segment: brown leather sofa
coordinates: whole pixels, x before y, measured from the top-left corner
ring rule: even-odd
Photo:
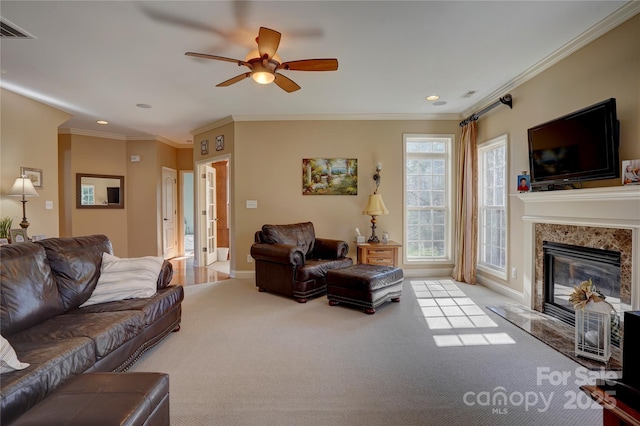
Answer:
[[[169,285],[173,272],[171,264],[165,261],[157,282],[157,292],[153,297],[121,300],[80,307],[90,296],[98,281],[103,252],[112,253],[112,246],[107,237],[100,235],[72,238],[53,238],[31,243],[17,243],[0,247],[0,282],[1,286],[0,323],[1,333],[11,344],[21,362],[31,364],[25,369],[2,374],[0,405],[2,425],[8,424],[27,411],[58,388],[80,374],[87,372],[125,372],[142,354],[171,332],[179,328],[181,320],[181,304],[184,297],[183,287]]]
[[[349,247],[347,242],[339,240],[316,238],[314,227],[311,222],[281,225],[264,225],[261,230],[255,233],[255,242],[251,248],[251,255],[255,260],[255,268],[256,284],[260,291],[267,291],[291,297],[301,303],[305,303],[308,298],[319,296],[326,293],[326,274],[329,270],[347,267],[353,264],[352,259],[347,257]]]

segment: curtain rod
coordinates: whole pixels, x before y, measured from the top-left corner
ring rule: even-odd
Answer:
[[[460,127],[462,127],[473,121],[477,120],[479,117],[497,106],[503,104],[508,105],[512,110],[512,105],[513,103],[511,94],[507,94],[503,97],[499,98],[499,100],[491,104],[479,111],[471,115],[464,120],[459,123]]]

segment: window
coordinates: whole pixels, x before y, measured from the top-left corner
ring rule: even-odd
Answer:
[[[506,149],[507,139],[506,134],[478,146],[478,209],[479,233],[478,268],[498,276],[506,280],[507,226],[506,204],[507,200],[507,153]]]
[[[449,261],[451,257],[451,156],[453,141],[453,135],[416,135],[404,134],[404,160],[405,250],[405,262]]]
[[[95,186],[92,184],[82,184],[81,187],[81,205],[94,205],[95,203]]]

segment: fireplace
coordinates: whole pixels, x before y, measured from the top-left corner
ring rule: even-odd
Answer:
[[[569,300],[569,296],[573,292],[574,286],[578,286],[581,282],[591,280],[596,289],[606,297],[606,301],[612,305],[618,313],[629,308],[621,306],[620,293],[621,253],[616,251],[544,241],[543,245],[544,273],[544,312],[574,326],[575,315],[573,305]]]
[[[524,305],[542,313],[545,309],[546,291],[544,283],[544,266],[543,241],[620,252],[620,307],[615,307],[622,321],[624,311],[640,309],[640,218],[637,214],[640,210],[640,187],[631,185],[595,188],[518,194],[518,198],[522,201],[523,213],[522,239],[523,243],[523,289],[522,298]],[[608,295],[607,302],[616,298]]]

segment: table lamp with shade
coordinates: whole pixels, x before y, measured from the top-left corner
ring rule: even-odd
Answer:
[[[369,195],[368,203],[362,213],[362,214],[371,216],[372,230],[372,234],[368,241],[370,243],[379,243],[380,241],[375,232],[376,228],[376,216],[385,215],[389,214],[389,212],[385,205],[381,195],[377,192],[380,184],[380,177],[381,165],[379,162],[376,167],[376,172],[373,177],[373,178],[376,183],[376,188],[373,194]]]
[[[39,195],[35,189],[31,180],[24,175],[16,179],[12,187],[6,195],[13,196],[20,196],[22,197],[21,201],[23,206],[23,217],[21,222],[20,227],[26,230],[30,224],[27,219],[26,214],[26,205],[27,201],[26,197],[38,197]]]

